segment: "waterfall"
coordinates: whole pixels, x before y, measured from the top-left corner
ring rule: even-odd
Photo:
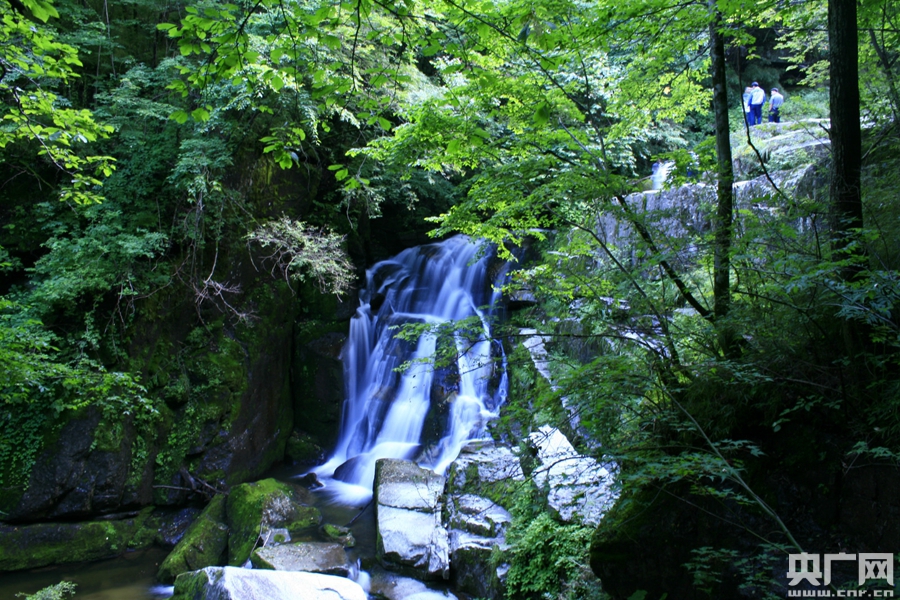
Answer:
[[[674,165],[674,162],[670,161],[664,162],[658,161],[653,164],[651,179],[651,190],[662,190],[668,176],[669,172]]]
[[[338,443],[329,461],[314,470],[338,496],[351,503],[371,496],[377,458],[415,458],[421,466],[443,473],[467,441],[483,436],[487,422],[496,416],[508,390],[502,346],[491,341],[490,320],[500,293],[489,276],[488,256],[478,257],[479,244],[462,235],[438,243],[408,249],[391,259],[378,263],[367,272],[366,286],[360,293],[360,306],[351,322],[349,336],[343,351],[345,397]],[[435,325],[468,319],[465,333],[454,333],[456,359],[452,369],[436,368],[431,362],[438,340],[427,333],[412,341],[397,338],[400,326],[412,323]],[[427,441],[426,421],[441,413],[440,407],[447,413],[441,436]],[[442,398],[445,402],[432,402],[433,394]],[[434,405],[449,403],[449,409]],[[504,268],[496,279],[506,276]]]

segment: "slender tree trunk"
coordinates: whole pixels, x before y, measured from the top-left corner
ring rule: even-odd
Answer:
[[[714,0],[710,4],[710,42],[711,70],[713,89],[713,108],[715,117],[718,185],[717,190],[717,207],[714,225],[714,270],[713,275],[714,317],[719,318],[727,315],[730,304],[730,261],[733,209],[733,183],[734,179],[729,127],[724,40],[720,30],[721,24],[721,17]]]
[[[841,276],[846,282],[857,279],[864,267],[862,260],[866,254],[858,231],[863,227],[863,215],[861,195],[861,139],[858,55],[857,0],[828,0],[828,10],[831,140],[833,161],[830,188],[830,199],[833,259],[849,261],[841,269]],[[841,324],[845,355],[853,359],[864,352],[866,335],[864,324],[845,318]],[[859,383],[857,371],[849,370],[848,382]]]
[[[857,10],[857,0],[829,0],[828,7],[831,139],[833,158],[830,196],[833,242],[836,259],[850,258],[861,253],[856,233],[863,225],[861,193],[861,145],[859,97]],[[845,279],[852,279],[860,270],[860,265],[851,265],[842,270]]]

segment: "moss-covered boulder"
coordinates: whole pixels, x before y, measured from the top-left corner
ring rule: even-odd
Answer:
[[[290,535],[295,535],[307,529],[318,526],[321,522],[321,515],[317,508],[307,505],[310,500],[307,491],[297,486],[269,479],[240,485],[232,489],[226,504],[226,521],[230,531],[228,546],[228,565],[242,565],[249,559],[253,549],[259,545],[260,539],[265,540],[269,538],[269,532],[275,529],[286,529]]]
[[[127,550],[147,547],[153,542],[153,535],[144,526],[150,514],[149,508],[134,517],[123,519],[68,523],[44,523],[25,526],[14,526],[0,525],[0,572],[28,569],[57,564],[85,562],[123,555]]]
[[[225,522],[226,496],[217,494],[190,527],[172,551],[162,563],[156,577],[162,583],[172,583],[179,574],[220,564],[223,560],[228,544],[228,528]]]

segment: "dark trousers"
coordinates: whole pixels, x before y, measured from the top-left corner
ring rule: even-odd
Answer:
[[[780,117],[779,110],[780,109],[776,108],[775,109],[771,109],[769,112],[769,122],[776,123],[780,123]]]
[[[751,116],[750,125],[757,125],[762,123],[762,104],[750,104]]]

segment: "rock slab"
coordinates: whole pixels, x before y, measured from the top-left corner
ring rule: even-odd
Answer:
[[[260,548],[254,551],[251,561],[254,568],[282,571],[301,571],[346,577],[350,576],[352,568],[342,544],[338,543],[318,542],[301,542]]]
[[[613,478],[608,469],[591,457],[580,455],[561,431],[549,426],[543,426],[529,436],[528,442],[535,453],[539,464],[532,473],[535,484],[546,492],[548,505],[564,523],[581,522],[594,526],[598,524],[603,515],[612,505],[616,497],[610,486]]]
[[[179,575],[176,579],[173,600],[367,600],[367,595],[360,585],[349,579],[328,575],[298,572],[244,569],[233,567],[209,567],[204,569]]]
[[[497,446],[490,442],[475,441],[464,447],[460,455],[450,466],[445,493],[447,507],[444,513],[450,537],[452,576],[456,589],[480,598],[500,599],[505,597],[505,575],[508,565],[497,565],[495,552],[501,553],[508,549],[504,534],[513,517],[501,503],[509,503],[518,487],[526,485],[524,474],[517,456],[505,447]]]
[[[377,527],[377,557],[386,568],[398,570],[424,579],[449,579],[449,536],[441,521],[443,501],[444,478],[430,470],[424,469],[410,461],[395,459],[381,459],[376,462],[375,489],[375,500]]]

